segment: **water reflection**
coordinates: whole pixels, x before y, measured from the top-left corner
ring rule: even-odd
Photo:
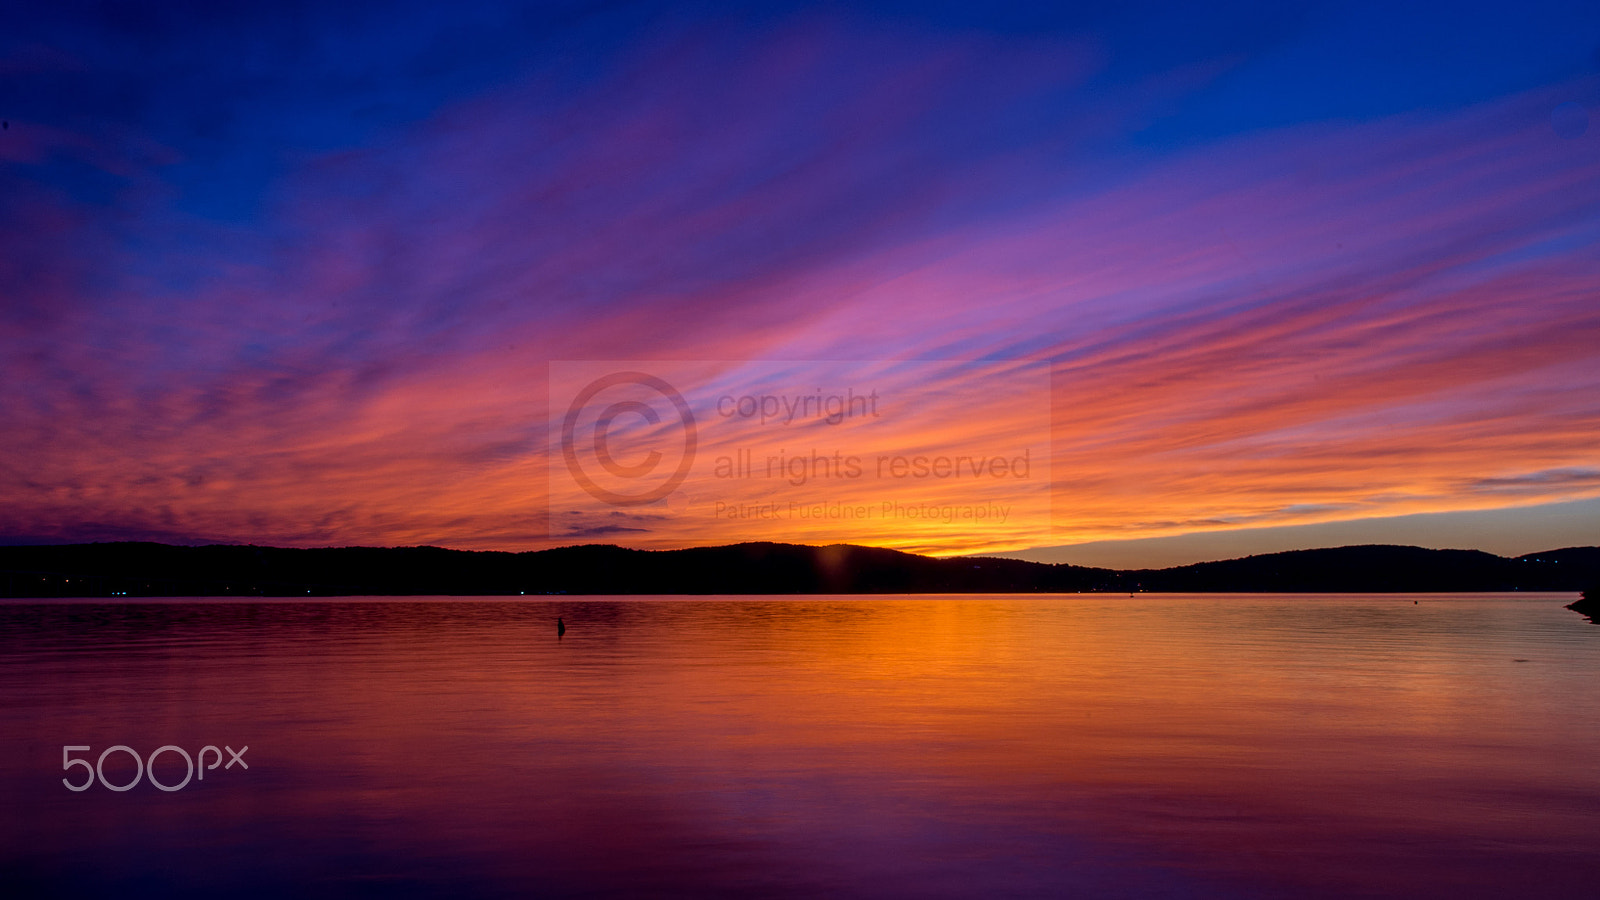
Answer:
[[[28,893],[554,896],[718,895],[1003,896],[1507,895],[1588,896],[1600,868],[1586,852],[1600,818],[1600,710],[1584,698],[1600,660],[1600,636],[1558,596],[1328,597],[1084,597],[431,600],[0,604],[0,880]],[[200,747],[249,745],[250,769],[219,771],[181,791],[68,791],[61,783],[62,746]],[[109,780],[133,778],[133,761],[106,760]],[[162,780],[180,781],[183,761],[167,756]]]

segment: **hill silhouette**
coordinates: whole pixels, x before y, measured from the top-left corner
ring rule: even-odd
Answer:
[[[584,545],[529,552],[463,551],[435,547],[290,549],[245,545],[175,546],[141,541],[47,546],[0,547],[0,597],[115,596],[252,596],[609,594],[967,593],[1112,591],[1213,592],[1361,592],[1572,591],[1600,583],[1600,547],[1567,548],[1509,558],[1478,551],[1371,545],[1291,551],[1156,570],[1117,570],[986,557],[934,558],[885,549],[848,545],[813,546],[762,542],[664,551],[633,550],[612,545]]]

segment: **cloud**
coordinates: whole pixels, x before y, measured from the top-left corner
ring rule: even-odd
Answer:
[[[1600,487],[1600,471],[1592,469],[1558,469],[1508,477],[1486,478],[1475,481],[1466,486],[1466,490],[1488,493],[1514,492],[1546,493],[1553,489],[1573,488],[1582,490]]]
[[[835,21],[797,20],[752,38],[735,28],[684,28],[634,48],[582,78],[539,67],[398,122],[299,153],[266,175],[257,219],[207,218],[184,205],[161,153],[137,151],[104,166],[106,191],[86,193],[15,173],[106,141],[88,132],[13,145],[0,228],[15,253],[0,261],[0,374],[19,389],[0,396],[0,533],[66,535],[117,532],[290,544],[423,543],[516,550],[548,539],[545,366],[549,359],[1030,359],[1051,361],[1058,524],[1074,540],[1264,521],[1299,522],[1491,505],[1526,472],[1593,472],[1600,431],[1595,203],[1600,167],[1586,142],[1554,139],[1546,120],[1559,86],[1453,113],[1295,127],[1108,165],[1102,150],[1184,82],[1165,75],[1124,90],[1087,85],[1105,61],[1093,47],[1062,38],[1023,48],[965,34],[890,35]],[[1553,477],[1516,482],[1517,502],[1586,496],[1591,480]],[[636,529],[656,544],[738,538],[732,525],[723,535]],[[1002,428],[1026,411],[994,409],[971,428]],[[624,534],[634,528],[605,522],[569,534]],[[923,389],[960,395],[958,377]]]
[[[577,529],[571,529],[560,534],[560,538],[590,537],[634,533],[647,533],[649,529],[629,527],[618,525],[603,525]]]

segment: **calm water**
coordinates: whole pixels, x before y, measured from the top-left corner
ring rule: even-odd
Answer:
[[[1600,627],[1561,607],[1570,595],[1361,596],[982,596],[978,597],[272,601],[0,602],[0,896],[685,896],[1592,897],[1600,880],[1600,702]],[[86,769],[62,770],[64,745],[92,764],[113,744],[145,754],[166,745],[249,749],[180,789],[69,790]],[[123,785],[138,775],[131,755],[115,750],[101,766],[106,783]],[[162,783],[181,783],[186,763],[170,750],[153,765]]]

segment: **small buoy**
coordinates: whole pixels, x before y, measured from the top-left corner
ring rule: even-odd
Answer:
[[[558,637],[564,636],[566,629],[566,627],[562,618],[558,616]]]

